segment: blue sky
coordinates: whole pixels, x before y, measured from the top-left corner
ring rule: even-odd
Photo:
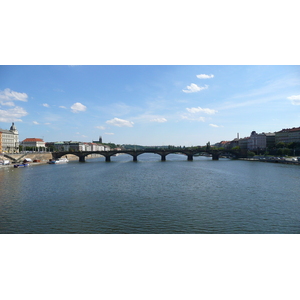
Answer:
[[[68,140],[89,142],[102,136],[104,142],[111,142],[119,144],[166,145],[190,146],[235,139],[238,132],[241,137],[249,136],[251,131],[264,132],[278,131],[284,128],[300,126],[300,66],[269,65],[265,66],[221,65],[188,66],[180,65],[95,65],[89,66],[39,65],[29,66],[5,65],[0,67],[0,128],[9,129],[11,122],[15,122],[20,135],[20,140],[31,137],[42,138],[46,141],[59,141]]]

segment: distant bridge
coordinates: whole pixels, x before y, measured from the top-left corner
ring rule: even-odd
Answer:
[[[133,161],[137,161],[138,156],[145,153],[150,153],[157,154],[161,156],[161,161],[166,161],[166,156],[170,154],[183,154],[187,156],[187,161],[193,161],[193,156],[198,155],[202,153],[206,153],[211,155],[213,160],[218,160],[220,156],[225,153],[228,154],[232,154],[239,158],[239,151],[227,150],[204,150],[200,148],[198,149],[162,149],[152,150],[148,149],[142,150],[121,150],[99,151],[70,151],[52,152],[53,159],[57,159],[70,154],[74,155],[79,157],[79,162],[85,162],[85,158],[89,155],[94,154],[98,154],[105,157],[106,162],[111,162],[111,156],[114,156],[118,154],[128,154],[133,157]]]

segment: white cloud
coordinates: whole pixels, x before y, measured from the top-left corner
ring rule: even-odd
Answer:
[[[67,109],[66,108],[65,106],[59,106],[59,108]]]
[[[7,106],[15,106],[14,102],[10,101],[6,102],[0,100],[0,105]]]
[[[133,127],[133,125],[134,123],[129,121],[117,118],[114,118],[114,119],[106,121],[106,123],[112,125],[120,127]]]
[[[186,114],[181,116],[183,120],[184,119],[194,121],[198,121],[205,122],[205,117],[200,116],[196,116],[193,114]]]
[[[154,118],[156,119],[152,119],[151,122],[156,122],[160,123],[167,122],[167,119],[163,118]]]
[[[300,95],[294,95],[286,98],[292,101],[290,102],[294,105],[300,105]]]
[[[220,126],[215,124],[209,124],[209,126],[216,128],[222,127],[224,126]]]
[[[45,103],[42,105],[45,107],[50,107],[49,104]]]
[[[32,122],[36,125],[38,125],[40,124],[36,121],[34,121]]]
[[[106,129],[105,128],[104,126],[96,126],[95,128],[102,130]]]
[[[103,133],[106,135],[114,135],[114,133]]]
[[[213,74],[209,75],[204,74],[200,74],[195,76],[200,79],[207,79],[214,78],[214,75]]]
[[[0,99],[11,101],[20,101],[27,102],[28,95],[25,93],[21,93],[13,91],[8,88],[7,88],[3,90],[5,91],[0,91]]]
[[[200,91],[208,88],[208,85],[203,86],[205,87],[200,87],[197,85],[193,83],[192,82],[190,86],[187,86],[187,90],[181,90],[186,93],[191,93],[198,92]]]
[[[200,115],[203,113],[208,115],[212,115],[216,113],[217,111],[213,109],[197,107],[195,108],[187,108],[185,109],[189,112],[180,116],[184,119],[195,121],[199,121],[204,122],[206,121],[206,118]]]
[[[86,108],[88,108],[84,105],[78,102],[76,103],[74,103],[71,107],[72,112],[75,113],[86,111]]]
[[[28,114],[23,108],[19,107],[14,107],[14,108],[6,110],[0,110],[0,122],[7,122],[22,121],[20,118],[27,115]]]
[[[216,113],[217,111],[213,109],[205,108],[198,107],[196,108],[186,108],[187,111],[193,114],[198,113],[202,113],[203,111],[203,113],[211,115]]]

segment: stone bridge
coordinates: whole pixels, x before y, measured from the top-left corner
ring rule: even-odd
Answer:
[[[79,157],[79,162],[85,162],[86,156],[93,154],[98,154],[105,157],[106,162],[111,162],[111,156],[114,156],[118,154],[128,154],[133,157],[133,161],[137,161],[137,157],[142,154],[147,153],[152,153],[157,154],[161,156],[161,161],[166,161],[166,156],[170,154],[183,154],[187,156],[187,161],[193,161],[193,156],[198,154],[198,155],[202,153],[206,153],[212,156],[212,160],[218,160],[221,154],[226,153],[236,155],[234,156],[239,157],[239,152],[230,150],[214,150],[192,149],[166,149],[150,150],[144,149],[146,150],[121,150],[99,151],[71,151],[53,152],[52,155],[54,159],[57,159],[70,154],[74,155]]]

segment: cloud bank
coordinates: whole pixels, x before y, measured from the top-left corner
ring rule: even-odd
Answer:
[[[167,119],[163,118],[154,118],[156,119],[152,119],[151,122],[155,122],[162,123],[167,122]]]
[[[186,108],[187,111],[194,114],[195,113],[203,113],[211,115],[217,113],[217,110],[206,108],[196,107],[198,108]]]
[[[0,110],[0,122],[7,122],[22,121],[20,118],[25,116],[29,114],[22,108],[20,107],[14,107],[14,108],[6,110]]]
[[[106,123],[114,126],[121,127],[133,127],[133,125],[134,123],[129,121],[117,118],[113,118],[113,119],[106,121]]]
[[[0,102],[1,100],[8,101],[20,101],[27,102],[28,95],[25,93],[21,93],[13,91],[8,88],[7,88],[3,90],[5,91],[0,91]]]
[[[290,100],[291,100],[292,105],[300,105],[300,95],[294,95],[286,98]]]
[[[182,90],[183,92],[188,93],[193,93],[198,92],[200,91],[208,88],[208,85],[203,86],[205,87],[200,87],[197,85],[193,83],[192,82],[190,86],[189,87],[188,85],[186,90]]]

